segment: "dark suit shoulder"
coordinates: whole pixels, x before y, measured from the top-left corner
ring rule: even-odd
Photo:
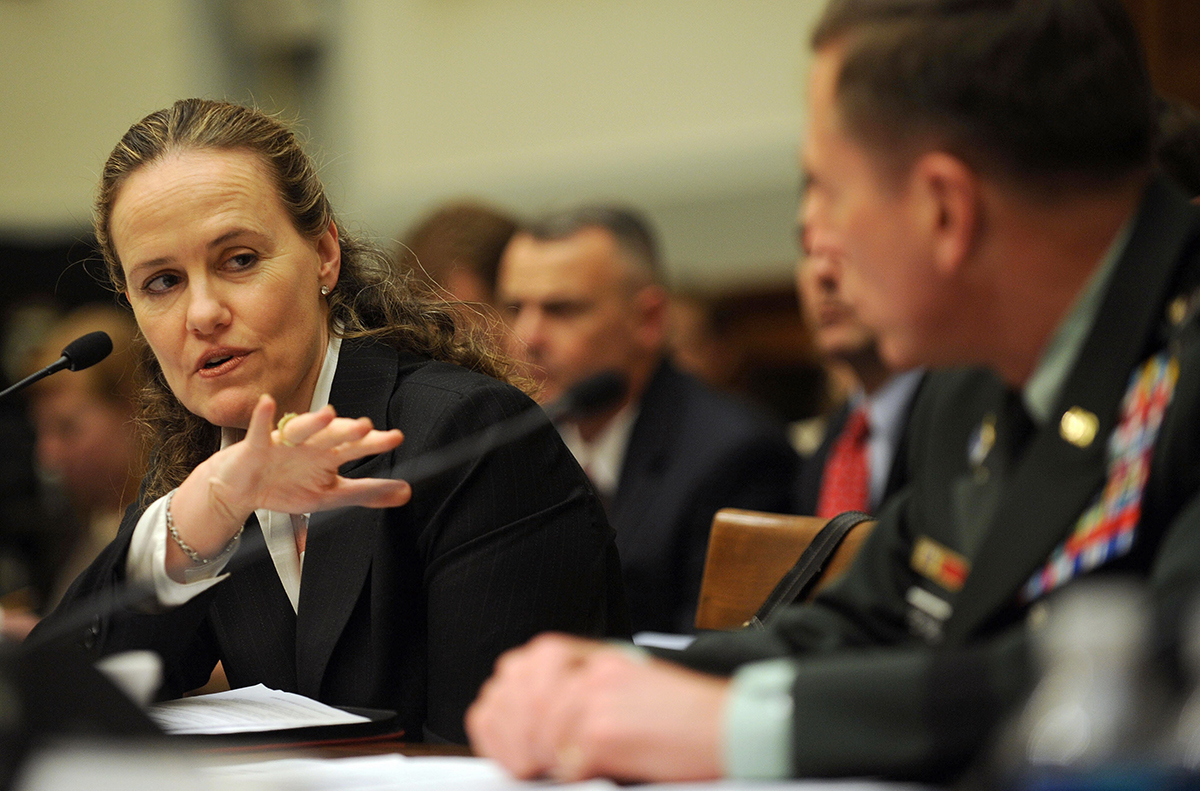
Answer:
[[[702,457],[722,454],[734,448],[748,444],[763,444],[790,448],[782,424],[757,407],[739,398],[715,391],[690,375],[679,371],[665,362],[643,395],[639,420],[656,421],[665,426],[674,425],[680,441],[695,446]]]
[[[399,370],[398,387],[423,388],[451,395],[468,395],[478,391],[491,391],[498,395],[505,394],[516,402],[523,404],[533,403],[528,397],[512,385],[485,374],[451,363],[423,358],[404,356]]]
[[[537,407],[534,401],[515,386],[485,374],[452,363],[430,359],[410,353],[375,347],[369,353],[384,360],[390,353],[391,363],[383,369],[394,372],[395,381],[388,399],[389,424],[407,431],[413,426],[394,423],[399,419],[408,425],[414,420],[430,421],[450,409],[476,427]]]

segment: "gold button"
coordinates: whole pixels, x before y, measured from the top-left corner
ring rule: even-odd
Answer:
[[[1087,448],[1093,441],[1098,429],[1098,420],[1095,414],[1076,406],[1069,409],[1062,416],[1060,423],[1060,434],[1064,440],[1080,448]]]
[[[1168,307],[1168,320],[1172,326],[1178,326],[1183,322],[1187,315],[1188,309],[1188,299],[1183,296],[1179,296],[1172,301]]]

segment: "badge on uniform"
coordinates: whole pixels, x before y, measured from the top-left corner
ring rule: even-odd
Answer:
[[[1179,374],[1179,361],[1167,350],[1154,356],[1133,371],[1121,406],[1118,423],[1109,438],[1107,450],[1107,477],[1105,485],[1078,519],[1068,538],[1055,549],[1046,563],[1032,575],[1023,587],[1020,596],[1023,602],[1032,602],[1078,575],[1085,573],[1129,552],[1133,545],[1137,526],[1141,518],[1141,505],[1157,437],[1170,403]],[[1096,431],[1093,427],[1087,437],[1089,444]],[[1063,428],[1067,427],[1068,410],[1063,419]],[[1096,416],[1079,409],[1094,421]],[[1072,442],[1072,437],[1064,433],[1064,438]]]
[[[910,559],[910,567],[922,576],[950,592],[956,592],[961,589],[970,570],[970,562],[962,555],[925,536],[920,536],[914,546]]]
[[[964,556],[925,536],[919,536],[910,557],[910,567],[923,577],[951,594],[962,588],[970,569],[970,563]],[[942,626],[952,613],[952,606],[947,600],[919,585],[914,585],[907,590],[905,597],[908,604],[907,622],[911,632],[929,642],[940,642],[942,633]]]
[[[931,643],[941,642],[943,631],[943,625],[952,613],[952,607],[946,600],[915,584],[907,590],[905,598],[909,606],[906,616],[908,627],[913,634]]]

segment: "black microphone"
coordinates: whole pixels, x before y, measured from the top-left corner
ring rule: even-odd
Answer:
[[[112,352],[113,346],[110,336],[102,331],[95,331],[77,338],[64,348],[59,359],[53,363],[23,379],[0,393],[0,398],[23,389],[45,377],[64,369],[75,371],[83,370],[101,361]]]
[[[594,414],[614,405],[624,397],[627,387],[626,377],[619,372],[610,370],[596,374],[583,380],[572,387],[558,399],[544,406],[542,410],[532,409],[491,425],[479,432],[400,464],[393,469],[392,477],[412,483],[440,474],[522,436],[543,425],[547,418],[554,423],[569,419],[577,419]]]
[[[546,405],[543,410],[553,423],[566,419],[576,419],[597,413],[617,403],[625,394],[627,387],[627,379],[624,374],[614,370],[606,370],[587,378],[572,387],[558,399]]]

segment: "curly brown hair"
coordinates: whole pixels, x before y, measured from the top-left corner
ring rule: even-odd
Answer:
[[[301,236],[316,240],[335,222],[341,254],[341,269],[337,288],[328,295],[330,329],[343,338],[374,338],[401,350],[448,362],[521,386],[514,363],[501,352],[486,331],[459,322],[453,309],[412,278],[397,272],[385,251],[348,233],[335,217],[312,159],[305,152],[294,134],[284,123],[253,108],[213,100],[185,99],[141,119],[126,132],[106,161],[96,195],[95,231],[113,286],[120,292],[126,289],[124,273],[110,234],[112,208],[123,183],[133,172],[174,152],[190,150],[243,150],[258,154],[274,177],[281,202]],[[140,334],[136,352],[145,384],[139,396],[139,426],[154,453],[142,494],[146,502],[171,490],[219,446],[220,429],[187,410],[170,389],[154,355]]]

